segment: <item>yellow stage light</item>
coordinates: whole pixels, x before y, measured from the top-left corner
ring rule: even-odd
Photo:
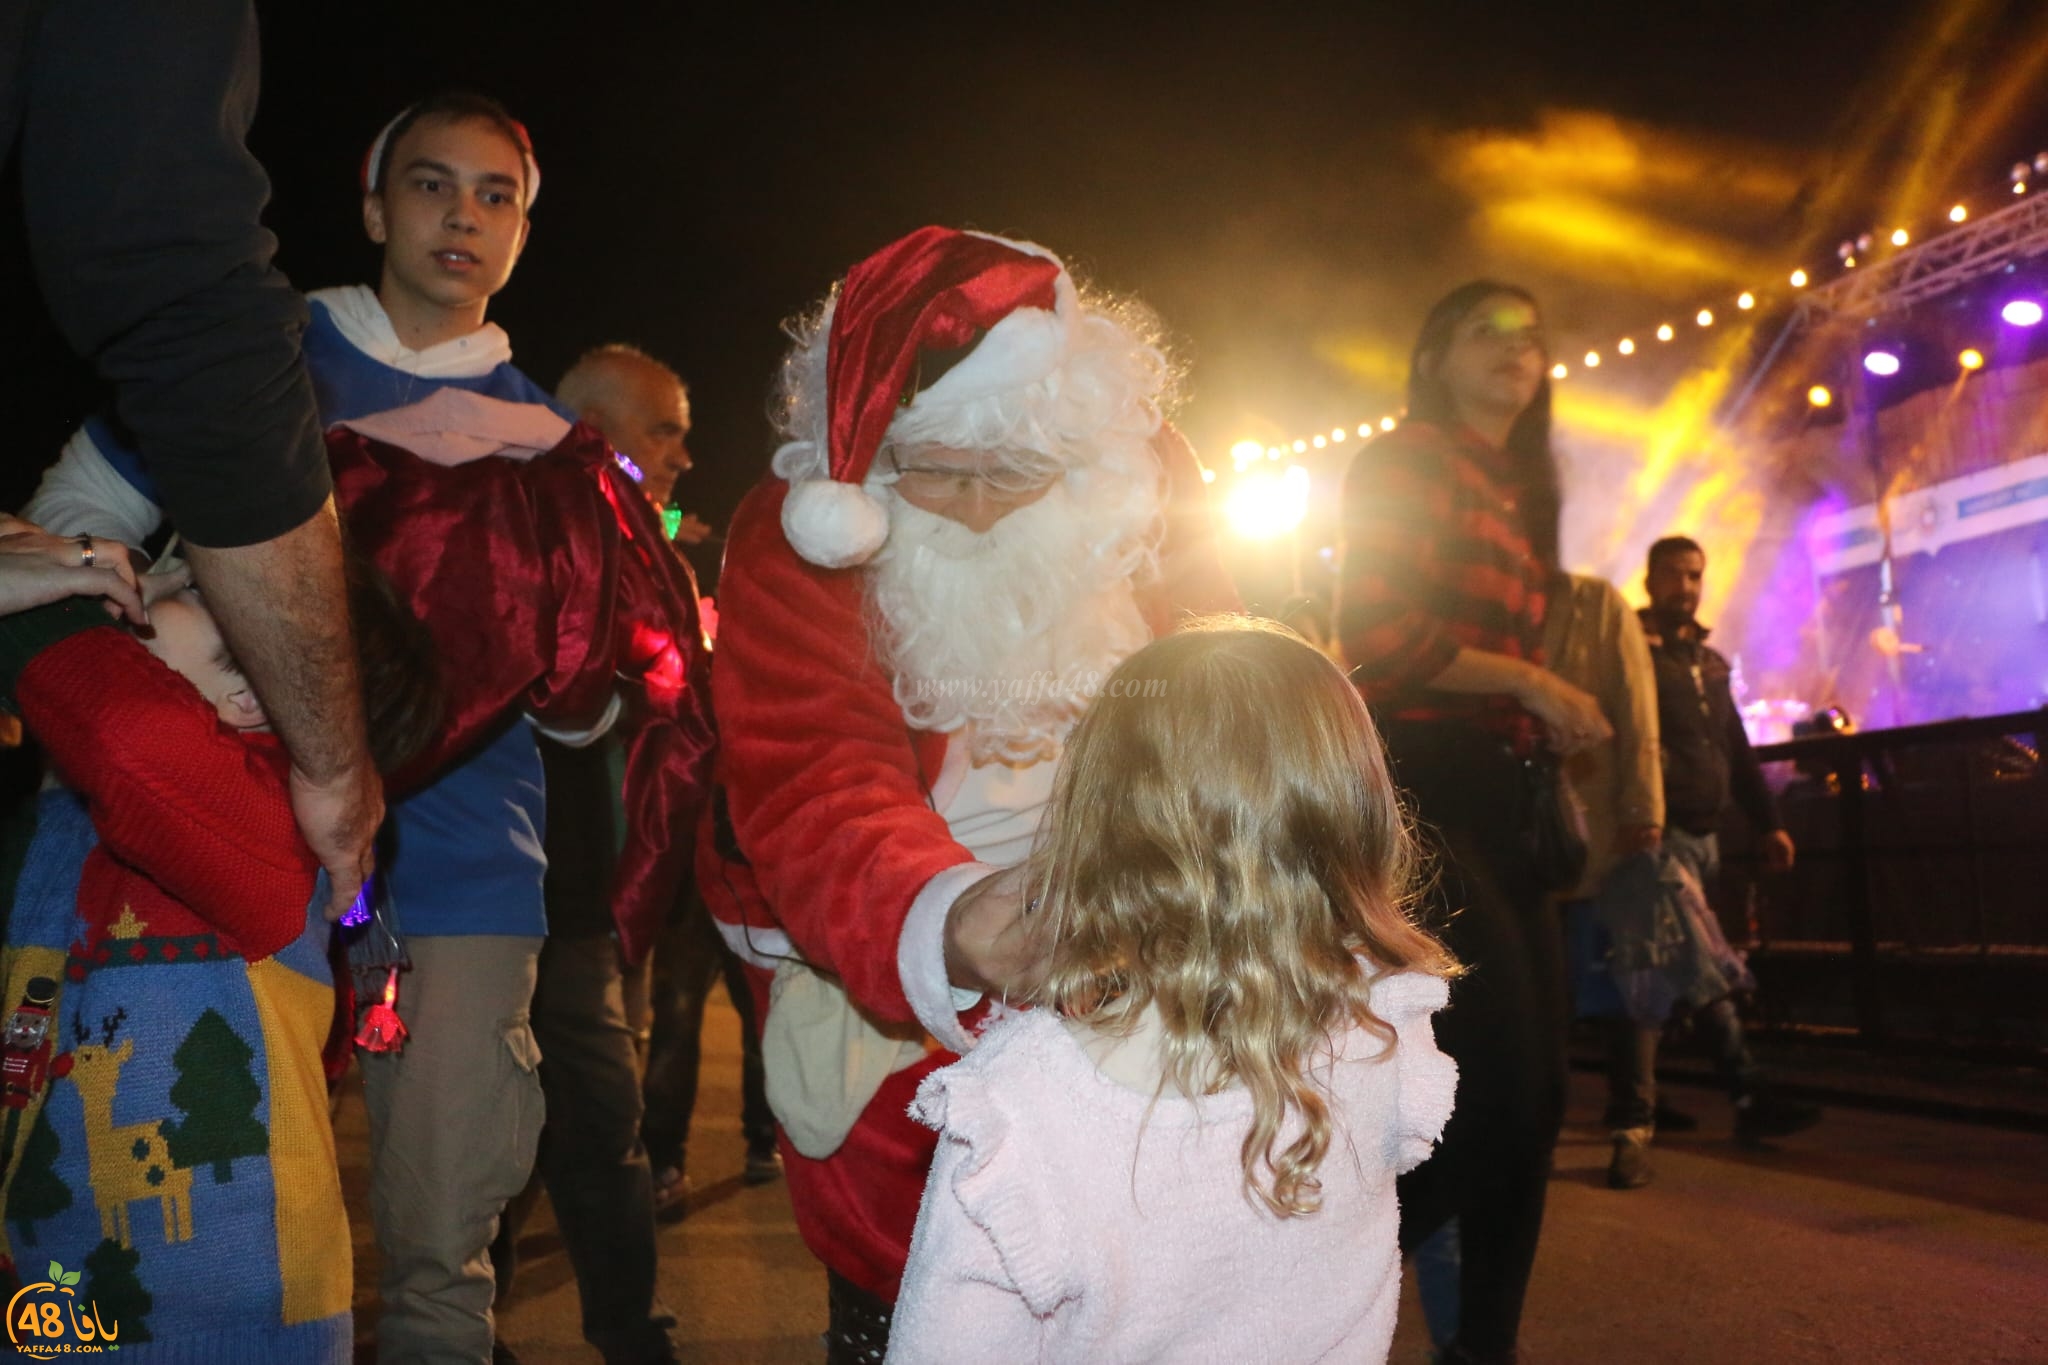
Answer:
[[[1311,482],[1306,470],[1295,464],[1279,474],[1263,471],[1242,476],[1226,498],[1225,513],[1234,531],[1248,539],[1261,540],[1283,536],[1297,529],[1306,515]]]
[[[1303,453],[1307,450],[1307,445],[1305,441],[1298,439],[1293,442],[1292,447],[1295,454]],[[1279,455],[1278,450],[1272,453],[1272,458],[1278,459]]]
[[[1843,263],[1845,268],[1852,269],[1856,267],[1858,260],[1852,255],[1843,258]]]
[[[1789,277],[1790,283],[1795,289],[1805,287],[1809,279],[1807,272],[1802,269],[1795,269]]]
[[[1673,327],[1669,323],[1660,325],[1657,329],[1656,336],[1659,341],[1666,342],[1672,340],[1675,334]]]
[[[1948,219],[1953,223],[1961,223],[1966,221],[1969,215],[1967,207],[1960,203],[1953,206],[1948,213]]]
[[[1206,484],[1213,484],[1216,480],[1216,470],[1205,467],[1201,471],[1202,481]]]
[[[1816,408],[1826,408],[1833,402],[1833,396],[1831,392],[1826,386],[1817,384],[1808,389],[1807,397],[1810,405]]]
[[[1711,310],[1702,308],[1696,316],[1696,324],[1702,327],[1707,327],[1712,325],[1714,321],[1714,316]]]
[[[1341,443],[1347,438],[1348,432],[1344,427],[1339,427],[1332,430],[1329,438],[1332,443]]]
[[[1328,444],[1328,438],[1318,433],[1312,440],[1311,444],[1316,449],[1324,449]]]
[[[1738,308],[1746,311],[1752,309],[1755,305],[1755,296],[1750,291],[1744,291],[1737,299]]]
[[[1588,368],[1597,368],[1601,362],[1601,357],[1597,351],[1589,351],[1584,358],[1584,362]]]
[[[1623,338],[1618,342],[1617,349],[1620,354],[1625,356],[1632,355],[1637,347],[1631,338]]]
[[[1892,244],[1896,247],[1903,247],[1909,244],[1910,238],[1908,231],[1902,227],[1892,233],[1890,239]]]
[[[1256,440],[1246,439],[1235,443],[1231,449],[1232,459],[1239,468],[1260,458],[1265,452],[1265,447]]]
[[[1962,351],[1958,357],[1958,362],[1961,368],[1966,371],[1974,371],[1982,368],[1985,363],[1985,359],[1981,352],[1974,348],[1969,348]]]
[[[1565,379],[1568,373],[1568,368],[1565,363],[1560,361],[1553,365],[1550,372],[1552,378],[1558,380]]]
[[[1370,423],[1361,423],[1357,429],[1357,434],[1362,440],[1370,435],[1372,429]]]
[[[2012,193],[2016,195],[2023,195],[2026,191],[2026,184],[2023,182],[2015,182],[2012,188]]]
[[[1381,418],[1380,427],[1382,431],[1390,432],[1394,430],[1397,424],[1396,420],[1392,415]]]

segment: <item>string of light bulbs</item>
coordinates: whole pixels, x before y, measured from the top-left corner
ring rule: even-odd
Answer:
[[[1238,441],[1230,450],[1234,466],[1240,473],[1263,459],[1275,461],[1344,443],[1350,438],[1365,439],[1377,431],[1391,431],[1398,423],[1398,414],[1388,413],[1375,420],[1332,428],[1271,445],[1251,439]],[[1846,274],[1888,246],[1894,251],[1910,247],[1916,236],[1908,225],[1890,229],[1876,228],[1840,243],[1834,252],[1838,270]],[[2007,176],[2011,195],[2027,194],[2037,179],[2048,185],[2048,150],[2027,161],[2014,162]],[[1626,361],[1645,349],[1632,334],[1618,337],[1610,347],[1587,349],[1578,365],[1588,370],[1601,368],[1609,353]],[[1968,222],[1972,211],[1967,202],[1957,202],[1950,206],[1929,236]],[[1746,288],[1735,295],[1732,304],[1739,314],[1752,312],[1772,295]],[[1692,331],[1702,331],[1714,327],[1718,320],[1712,301],[1700,305],[1691,316]],[[1812,286],[1817,275],[1801,266],[1788,272],[1786,283],[1794,292]],[[1659,345],[1673,343],[1681,333],[1681,325],[1663,320],[1650,334]],[[1985,364],[1982,352],[1970,347],[1957,357],[1961,369],[1975,371]],[[1831,390],[1816,384],[1807,392],[1810,405],[1825,408],[1834,401]],[[1553,381],[1567,381],[1575,370],[1569,361],[1558,359],[1549,370]],[[1204,468],[1204,481],[1214,482],[1215,470]],[[2008,316],[2006,320],[2022,326],[2031,325]]]

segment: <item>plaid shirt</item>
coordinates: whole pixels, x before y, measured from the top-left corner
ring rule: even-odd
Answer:
[[[1508,455],[1469,431],[1412,420],[1365,446],[1347,473],[1343,494],[1344,551],[1338,586],[1337,633],[1360,691],[1381,720],[1471,722],[1505,737],[1523,754],[1534,752],[1541,725],[1513,697],[1436,691],[1427,686],[1465,647],[1541,664],[1547,573],[1535,556],[1519,513],[1519,488]]]

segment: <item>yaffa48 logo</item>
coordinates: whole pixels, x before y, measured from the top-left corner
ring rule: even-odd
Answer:
[[[117,1349],[118,1323],[103,1319],[95,1302],[79,1299],[74,1289],[82,1279],[79,1271],[67,1271],[55,1260],[48,1266],[49,1280],[25,1285],[9,1301],[6,1313],[7,1332],[11,1342],[25,1355],[37,1358],[50,1358],[60,1354],[94,1353]]]

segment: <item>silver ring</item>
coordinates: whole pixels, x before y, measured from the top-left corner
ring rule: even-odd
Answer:
[[[96,553],[92,537],[88,534],[81,534],[75,538],[80,549],[82,557],[81,568],[94,568],[96,561]]]

